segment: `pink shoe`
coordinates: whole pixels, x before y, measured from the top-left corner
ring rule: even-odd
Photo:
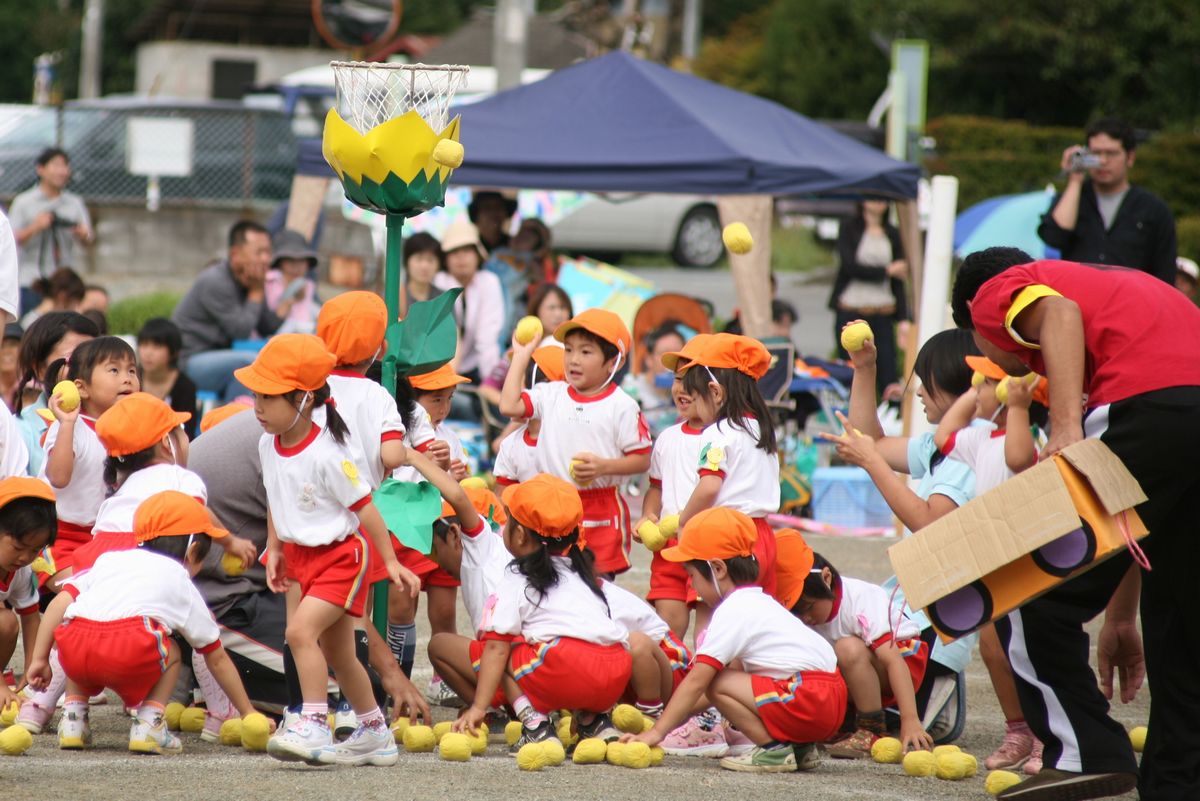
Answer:
[[[1002,743],[985,761],[985,766],[988,771],[1000,769],[1015,770],[1025,764],[1031,757],[1035,739],[1027,725],[1023,723],[1015,724],[1006,724],[1006,730]]]
[[[215,717],[211,715],[207,715],[200,736],[202,741],[210,743],[216,743],[220,741],[220,730],[224,720]]]
[[[1043,742],[1034,738],[1029,758],[1023,766],[1023,770],[1026,775],[1033,776],[1041,772],[1043,765]]]
[[[720,725],[711,730],[704,729],[700,724],[698,718],[694,716],[666,736],[660,744],[666,754],[677,756],[707,757],[716,758],[724,757],[729,751],[723,731]]]
[[[21,706],[15,723],[24,728],[31,734],[41,734],[53,716],[53,709],[46,709],[27,699]]]
[[[728,721],[724,721],[722,725],[722,732],[728,748],[727,752],[724,756],[733,757],[741,756],[750,752],[756,747],[756,744],[742,733],[731,725]]]

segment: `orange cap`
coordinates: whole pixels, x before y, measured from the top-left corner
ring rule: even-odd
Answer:
[[[544,537],[557,538],[568,536],[582,525],[583,509],[580,497],[575,487],[563,480],[542,472],[527,481],[507,487],[502,494],[502,499],[509,515],[522,526]]]
[[[220,423],[242,412],[249,411],[252,407],[244,402],[239,402],[235,401],[213,409],[205,414],[201,420],[200,429],[201,433],[205,433]]]
[[[316,332],[336,359],[337,364],[344,365],[358,364],[376,355],[384,341],[388,319],[386,305],[381,297],[372,292],[364,291],[349,291],[327,301],[322,305],[317,322]]]
[[[500,501],[489,488],[477,486],[466,486],[464,490],[478,514],[485,519],[491,518],[497,524],[502,525],[507,522],[507,516]],[[456,512],[450,504],[444,500],[442,505],[441,518],[456,516]]]
[[[664,353],[661,358],[661,362],[664,368],[674,373],[681,362],[686,366],[690,365],[702,352],[714,335],[706,333],[700,333],[691,338],[680,351]]]
[[[777,585],[776,598],[786,608],[790,610],[802,597],[804,584],[814,564],[814,552],[800,532],[794,529],[783,529],[775,532],[776,550],[776,569]]]
[[[762,343],[749,337],[722,333],[713,335],[703,343],[692,362],[683,366],[685,369],[697,364],[712,368],[732,368],[757,380],[763,377],[770,366],[771,360],[770,354]]]
[[[214,538],[228,537],[229,532],[215,525],[205,507],[196,499],[181,492],[169,490],[152,495],[139,505],[134,516],[134,534],[138,543],[166,536],[188,536],[194,534],[206,534]]]
[[[336,362],[335,356],[330,353],[323,340],[316,336],[307,334],[282,334],[271,338],[258,354],[252,364],[234,371],[234,376],[250,391],[263,395],[281,395],[295,391],[313,391],[323,387]]]
[[[146,392],[137,392],[122,398],[97,419],[95,429],[97,435],[109,455],[116,457],[125,456],[145,450],[159,442],[173,430],[192,418],[191,414],[176,412],[162,400]]]
[[[565,381],[565,348],[555,345],[544,345],[533,351],[532,358],[539,371],[551,381]]]
[[[614,345],[618,350],[623,360],[628,356],[631,344],[631,337],[627,327],[618,315],[610,311],[592,308],[584,311],[559,326],[554,333],[554,338],[561,342],[565,342],[565,337],[573,330],[582,329]]]
[[[448,388],[464,383],[470,383],[470,379],[455,373],[450,363],[448,363],[430,372],[409,377],[410,383],[414,389],[425,391],[434,391]]]
[[[22,476],[14,476],[0,480],[0,509],[16,499],[29,497],[40,499],[54,503],[56,499],[55,493],[48,483],[41,479]]]
[[[1033,401],[1040,403],[1044,406],[1049,407],[1050,403],[1049,389],[1048,384],[1048,379],[1044,377],[1040,377],[1033,390],[1032,397]]]
[[[753,520],[743,513],[726,507],[713,507],[698,513],[685,525],[677,545],[659,551],[665,560],[676,562],[696,560],[726,559],[741,556],[751,556],[757,537],[757,531]]]
[[[1000,367],[986,357],[972,355],[965,357],[966,364],[974,371],[979,373],[989,379],[997,381],[1001,380],[1007,376],[1007,373]]]

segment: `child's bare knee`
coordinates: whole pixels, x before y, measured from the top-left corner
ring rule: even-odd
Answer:
[[[640,632],[630,632],[628,639],[630,652],[633,657],[641,657],[650,654],[654,644],[646,635]]]
[[[20,631],[20,623],[17,616],[12,610],[4,609],[0,609],[0,641],[8,642],[9,640],[15,641]]]
[[[869,659],[871,654],[864,641],[856,637],[846,637],[835,641],[834,649],[838,664],[859,664]]]

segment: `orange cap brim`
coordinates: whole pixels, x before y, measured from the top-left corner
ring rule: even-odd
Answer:
[[[290,385],[275,378],[264,375],[256,370],[256,365],[252,364],[234,371],[234,377],[248,389],[256,394],[272,396],[281,395],[300,390],[301,388]]]
[[[422,381],[417,378],[410,378],[410,382],[414,389],[426,391],[434,391],[444,389],[465,383],[470,383],[471,379],[454,373],[433,376],[427,376],[432,380],[426,381]]]
[[[973,370],[981,374],[989,379],[999,381],[1006,377],[1007,373],[1001,368],[989,359],[983,356],[972,356],[965,357],[966,364]]]

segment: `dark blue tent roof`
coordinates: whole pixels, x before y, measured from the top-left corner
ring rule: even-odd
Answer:
[[[714,194],[819,194],[837,192],[877,193],[900,198],[915,198],[919,170],[775,103],[616,51],[558,71],[542,80],[460,108],[466,161],[452,176],[453,183],[495,187]]]

